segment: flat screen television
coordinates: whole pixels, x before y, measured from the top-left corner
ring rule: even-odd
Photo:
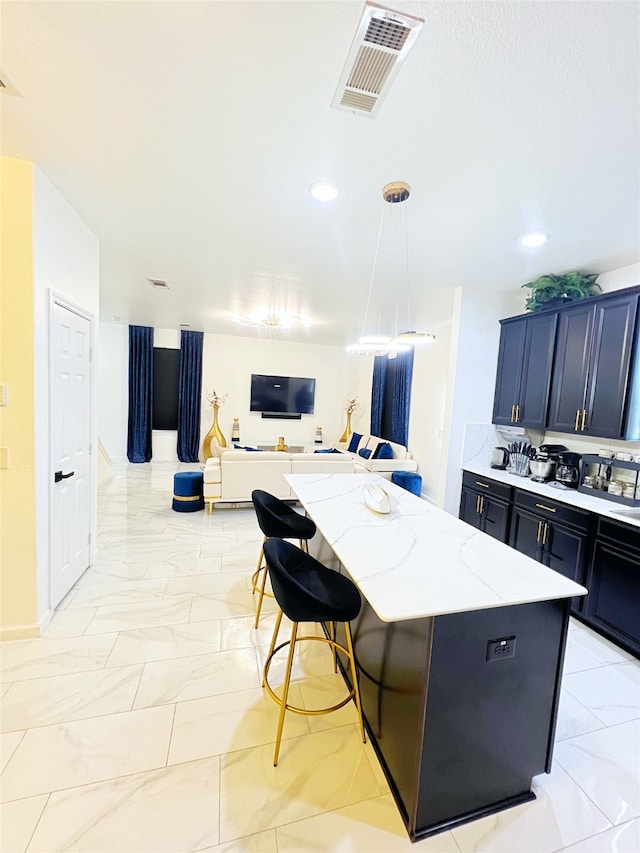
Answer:
[[[298,414],[314,414],[315,379],[311,378],[291,377],[257,374],[251,374],[251,385],[250,412],[260,412]]]

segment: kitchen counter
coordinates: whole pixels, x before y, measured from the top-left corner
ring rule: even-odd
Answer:
[[[628,515],[629,511],[640,514],[640,507],[633,508],[597,497],[597,492],[592,496],[576,489],[562,489],[547,483],[538,483],[533,481],[528,477],[517,476],[505,470],[494,469],[487,465],[480,465],[469,463],[463,465],[462,469],[471,473],[491,479],[563,503],[599,514],[635,527],[640,527],[640,518],[633,518]]]
[[[310,553],[324,564],[352,578],[362,594],[362,609],[351,624],[365,724],[411,839],[417,840],[535,798],[531,788],[532,777],[550,771],[571,597],[586,593],[585,588],[376,475],[287,475],[288,482],[319,530],[309,543]],[[363,485],[372,482],[381,484],[392,498],[391,514],[375,514],[364,502]],[[338,652],[343,678],[350,680],[345,657]],[[343,627],[339,622],[336,629],[337,642],[346,643]]]

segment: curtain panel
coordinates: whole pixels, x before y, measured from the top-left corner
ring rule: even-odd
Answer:
[[[177,453],[180,462],[197,462],[199,457],[201,414],[202,368],[203,344],[203,332],[181,330],[179,378]]]
[[[133,463],[148,463],[152,457],[152,408],[153,386],[153,328],[149,327],[129,325],[129,400],[127,454],[128,460]]]
[[[396,357],[395,379],[393,390],[392,424],[391,433],[388,440],[408,447],[408,434],[414,354],[414,350],[411,348],[406,351],[398,353]]]
[[[382,430],[383,414],[386,386],[387,359],[386,355],[374,357],[374,361],[372,382],[371,405],[370,435],[382,437]]]

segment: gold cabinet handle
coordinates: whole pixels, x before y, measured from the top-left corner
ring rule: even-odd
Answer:
[[[476,485],[477,485],[484,488],[490,488],[490,484],[486,484],[486,483],[480,481],[476,481]]]
[[[547,506],[542,504],[537,503],[534,505],[538,508],[554,513],[556,512],[556,509]]]
[[[541,542],[540,541],[541,534],[541,530],[543,522],[542,521],[538,521],[537,536],[537,543]]]
[[[516,417],[515,419],[516,423],[519,422],[520,418],[520,407],[518,403],[516,406]]]
[[[586,413],[587,415],[585,408],[584,410],[583,408],[582,413],[581,431],[585,431]]]
[[[515,405],[512,405],[511,414],[511,419],[510,419],[512,423],[515,421]]]
[[[548,528],[549,526],[547,522],[544,522],[542,544],[545,545],[547,540]]]
[[[480,495],[477,495],[476,500],[476,513],[479,514],[480,514],[479,504],[480,500]]]
[[[580,410],[577,410],[576,413],[574,428],[575,431],[578,431],[579,428]]]
[[[484,496],[481,495],[480,498],[480,513],[482,514],[484,510]]]

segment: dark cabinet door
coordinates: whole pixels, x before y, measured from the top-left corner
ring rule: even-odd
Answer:
[[[520,387],[527,321],[527,317],[515,320],[503,322],[501,328],[493,414],[493,424],[510,424],[515,423],[515,407],[518,402]]]
[[[545,520],[515,505],[512,512],[511,526],[509,544],[518,551],[538,561],[542,560],[542,531]]]
[[[459,516],[460,519],[477,528],[481,528],[481,523],[482,517],[480,513],[480,495],[468,488],[463,486],[461,493],[461,498]]]
[[[531,317],[527,321],[519,396],[517,402],[517,423],[528,428],[544,429],[546,422],[554,352],[557,314],[551,313]]]
[[[586,545],[588,537],[552,522],[546,521],[542,531],[543,549],[543,563],[568,578],[584,586],[586,570]],[[578,612],[582,611],[585,596],[577,596],[572,599],[572,609]]]
[[[507,542],[509,526],[510,506],[504,502],[493,499],[488,496],[482,496],[482,516],[481,529],[486,533],[502,542]]]
[[[599,437],[623,438],[631,355],[634,337],[638,299],[637,295],[608,299],[596,305],[593,329],[593,342],[585,407],[587,411],[584,432]]]
[[[582,424],[582,414],[585,409],[585,403],[595,310],[592,303],[563,309],[559,316],[557,340],[555,352],[547,429],[559,432],[579,432]]]
[[[588,622],[636,655],[640,655],[640,571],[638,567],[638,555],[622,551],[608,543],[596,539],[594,547],[588,583],[589,587],[586,614]]]

